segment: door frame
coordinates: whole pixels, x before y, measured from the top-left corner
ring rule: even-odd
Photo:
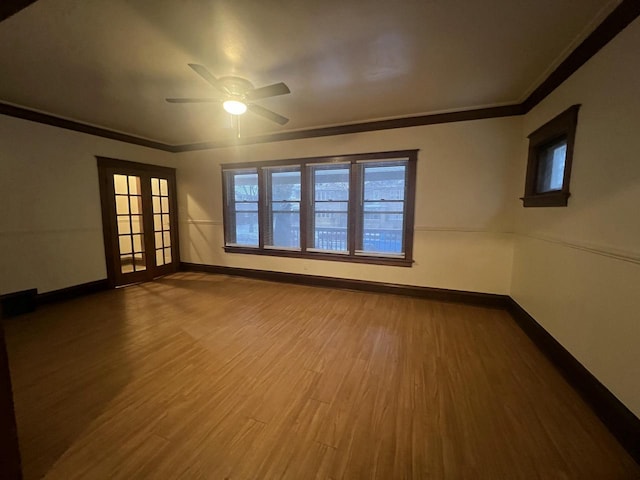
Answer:
[[[141,182],[145,255],[147,259],[147,266],[146,270],[132,274],[127,274],[132,284],[151,280],[160,276],[176,272],[179,268],[180,260],[176,179],[176,169],[174,168],[117,159],[108,157],[96,156],[98,169],[100,198],[101,204],[104,246],[109,286],[113,288],[120,285],[119,281],[122,274],[116,269],[119,264],[120,252],[117,240],[118,232],[117,228],[113,176],[115,174],[142,176],[152,176],[157,175],[167,178],[170,192],[169,198],[170,204],[169,215],[171,238],[171,251],[172,263],[158,267],[155,266],[155,242],[153,224],[153,214],[151,202],[151,186]],[[149,268],[150,261],[153,267]],[[149,211],[150,215],[144,214]]]
[[[2,322],[0,322],[0,478],[11,480],[18,480],[22,479],[22,472],[19,443],[18,439],[10,372],[8,359]],[[0,319],[4,318],[5,314],[0,314]]]

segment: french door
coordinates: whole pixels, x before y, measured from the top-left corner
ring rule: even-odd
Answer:
[[[177,271],[179,262],[175,169],[107,158],[98,157],[98,164],[106,261],[109,281],[112,286],[148,281],[156,277]]]

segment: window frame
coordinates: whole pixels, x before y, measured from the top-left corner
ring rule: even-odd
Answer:
[[[275,232],[273,226],[274,213],[282,213],[284,212],[274,211],[274,203],[298,204],[298,209],[297,211],[299,220],[301,223],[302,190],[301,186],[300,196],[299,200],[275,200],[272,198],[273,194],[272,186],[273,186],[273,173],[298,172],[300,177],[300,185],[302,185],[302,178],[303,174],[302,169],[299,165],[294,165],[290,166],[280,166],[276,167],[270,166],[264,166],[262,169],[262,185],[266,186],[261,193],[258,199],[263,199],[264,221],[262,224],[259,218],[259,227],[262,231],[264,242],[263,248],[270,250],[282,250],[299,251],[301,247],[290,247],[267,244],[267,240],[270,239],[271,243],[275,243]],[[298,244],[302,245],[302,239],[299,237]],[[295,209],[288,212],[296,212]]]
[[[224,235],[223,246],[224,252],[247,254],[336,261],[393,266],[411,267],[413,263],[413,246],[417,158],[417,150],[409,150],[288,159],[237,163],[226,163],[221,165]],[[360,165],[367,161],[378,162],[406,162],[403,228],[402,234],[404,255],[369,255],[360,252],[356,253],[356,218],[362,215],[362,207],[358,205],[357,194],[360,188],[357,184],[360,177]],[[350,165],[347,223],[347,253],[341,253],[314,250],[309,242],[310,228],[310,216],[313,215],[311,195],[313,191],[312,165],[346,164]],[[276,247],[264,244],[265,223],[268,219],[266,199],[271,193],[267,191],[265,179],[268,167],[299,167],[301,175],[300,212],[300,248]],[[227,175],[234,170],[257,168],[258,176],[259,199],[258,208],[259,242],[258,246],[231,245],[227,243],[230,236],[231,220],[229,215]]]
[[[345,161],[333,161],[331,162],[314,162],[305,166],[305,174],[307,177],[308,190],[305,196],[307,200],[306,204],[307,212],[307,234],[305,244],[305,251],[308,253],[316,253],[332,255],[351,255],[351,246],[354,238],[353,231],[351,227],[354,222],[354,208],[352,208],[352,202],[354,202],[353,189],[353,178],[354,174],[353,163]],[[345,242],[346,250],[337,250],[323,249],[313,245],[314,243],[317,214],[322,214],[329,215],[333,213],[339,213],[346,214],[346,225],[347,225]],[[315,173],[323,170],[346,170],[348,177],[348,186],[349,190],[346,200],[342,199],[316,199],[316,190]],[[318,203],[322,204],[337,203],[346,203],[347,207],[346,211],[333,210],[324,210],[318,207]]]
[[[578,112],[581,106],[579,103],[570,107],[543,125],[528,136],[529,142],[528,156],[524,195],[521,199],[524,207],[567,207],[570,194],[570,181],[578,116]],[[565,165],[561,189],[544,192],[537,192],[540,157],[542,152],[559,141],[566,138],[566,148]]]
[[[226,178],[227,176],[225,171],[222,172],[223,194],[223,212],[224,232],[225,244],[233,231],[233,237],[236,237],[236,218],[237,212],[243,210],[238,210],[236,206],[239,203],[243,204],[256,203],[258,219],[258,225],[260,225],[260,210],[262,203],[260,196],[262,194],[259,186],[261,182],[261,174],[257,168],[238,168],[237,171],[245,170],[244,174],[253,173],[257,174],[258,196],[258,200],[254,201],[243,201],[239,202],[235,200],[235,194],[233,198],[234,207],[232,216],[228,214],[229,197],[226,194],[235,192],[235,178],[234,181],[234,188],[229,191],[226,188]],[[238,247],[247,248],[256,248],[256,247],[249,245],[236,244]],[[263,233],[259,227],[258,232],[259,236],[258,245],[260,245],[262,241],[261,234]],[[246,211],[252,213],[254,211]]]

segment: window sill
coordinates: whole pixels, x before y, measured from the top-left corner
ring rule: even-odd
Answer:
[[[551,192],[526,196],[520,198],[523,202],[523,207],[566,207],[568,204],[569,192],[555,191],[557,192]]]
[[[295,258],[323,260],[354,263],[358,263],[378,265],[406,267],[411,267],[413,263],[411,259],[375,256],[367,256],[360,254],[353,256],[346,254],[311,251],[279,250],[271,248],[262,250],[250,247],[224,246],[224,251],[228,253],[273,256]]]

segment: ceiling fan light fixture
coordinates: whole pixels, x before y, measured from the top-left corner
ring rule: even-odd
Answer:
[[[229,113],[233,115],[240,115],[244,114],[247,110],[247,106],[244,102],[237,100],[227,100],[223,102],[223,108]]]

